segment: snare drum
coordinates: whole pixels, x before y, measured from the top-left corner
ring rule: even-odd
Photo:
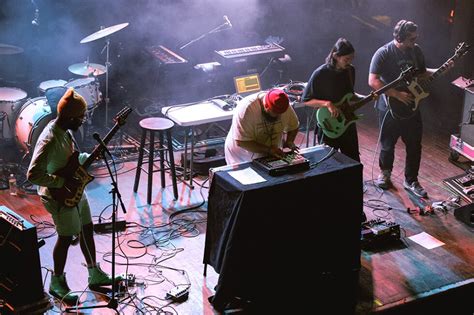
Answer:
[[[48,89],[56,87],[61,87],[65,86],[66,83],[67,85],[67,81],[63,80],[59,79],[61,80],[50,80],[41,82],[38,87],[38,92],[39,96],[43,96]]]
[[[38,98],[31,99],[24,103],[15,122],[15,138],[20,149],[25,153],[32,153],[35,145],[39,136],[47,124],[52,119],[51,110],[47,102],[46,97],[36,97]]]
[[[101,100],[102,95],[99,88],[99,82],[92,78],[81,78],[69,82],[64,86],[68,88],[71,87],[79,94],[84,98],[87,104],[89,110],[94,109]]]
[[[0,87],[0,138],[9,138],[9,139],[13,137],[13,125],[15,121],[16,114],[27,96],[26,92],[18,88]]]

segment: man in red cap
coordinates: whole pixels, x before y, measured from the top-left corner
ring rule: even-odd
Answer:
[[[280,89],[272,89],[266,92],[261,92],[250,95],[246,97],[239,102],[234,110],[232,125],[225,142],[225,156],[227,164],[247,162],[259,157],[272,155],[277,156],[283,155],[282,148],[297,149],[294,143],[295,138],[298,132],[299,122],[294,109],[290,106],[288,97],[284,91]]]
[[[112,284],[112,278],[101,270],[96,261],[96,253],[93,235],[93,226],[90,209],[85,192],[77,206],[72,208],[62,205],[53,198],[49,190],[51,188],[61,188],[68,179],[55,175],[56,171],[65,167],[74,151],[74,146],[72,136],[69,130],[77,131],[84,121],[87,108],[85,99],[73,90],[68,89],[58,103],[57,112],[58,116],[47,125],[38,138],[27,174],[28,180],[38,186],[38,193],[45,208],[52,216],[58,236],[53,252],[54,270],[51,280],[49,290],[50,294],[68,304],[76,304],[79,296],[71,293],[67,283],[64,271],[69,248],[75,235],[79,235],[81,251],[87,263],[89,277],[88,282],[91,288]],[[90,154],[83,153],[79,154],[79,162],[83,164]]]

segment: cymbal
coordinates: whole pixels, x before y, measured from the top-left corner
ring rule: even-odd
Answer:
[[[80,41],[81,44],[90,42],[107,36],[112,34],[128,26],[130,24],[128,23],[121,23],[123,24],[119,24],[108,27],[100,30],[84,38]]]
[[[24,49],[20,47],[11,45],[4,44],[0,44],[0,55],[11,55],[21,53],[25,50]]]
[[[96,76],[104,74],[106,71],[106,67],[102,65],[93,63],[89,63],[83,62],[85,63],[79,63],[68,66],[68,70],[74,74],[78,75],[87,76],[92,75]]]

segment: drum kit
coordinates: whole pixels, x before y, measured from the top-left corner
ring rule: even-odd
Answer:
[[[20,149],[25,155],[31,154],[39,136],[47,124],[53,118],[57,102],[67,88],[71,87],[86,100],[88,109],[85,117],[91,118],[94,110],[102,101],[102,95],[97,78],[102,75],[106,75],[105,100],[106,126],[108,122],[107,112],[108,106],[108,78],[110,35],[126,27],[130,23],[122,23],[102,29],[84,38],[79,42],[82,44],[91,42],[103,38],[107,39],[105,48],[107,52],[105,65],[86,62],[73,64],[68,67],[69,72],[83,77],[69,81],[61,80],[49,80],[40,83],[38,87],[38,98],[27,98],[27,93],[19,88],[9,87],[0,87],[0,141],[5,140],[15,141]],[[0,55],[11,55],[23,53],[23,48],[5,44],[0,44]],[[59,97],[48,97],[48,93],[54,89],[59,91]],[[54,100],[55,104],[48,104]]]

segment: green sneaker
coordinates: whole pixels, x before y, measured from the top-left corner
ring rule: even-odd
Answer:
[[[88,278],[88,283],[90,288],[103,286],[112,285],[112,280],[111,276],[106,273],[100,268],[99,264],[98,264],[94,267],[88,268],[89,277]],[[116,283],[123,280],[124,279],[120,276],[116,276],[115,279]]]
[[[78,302],[79,296],[70,293],[70,289],[66,281],[65,274],[56,276],[52,275],[49,289],[49,293],[53,296],[65,303],[69,305],[74,305]]]

